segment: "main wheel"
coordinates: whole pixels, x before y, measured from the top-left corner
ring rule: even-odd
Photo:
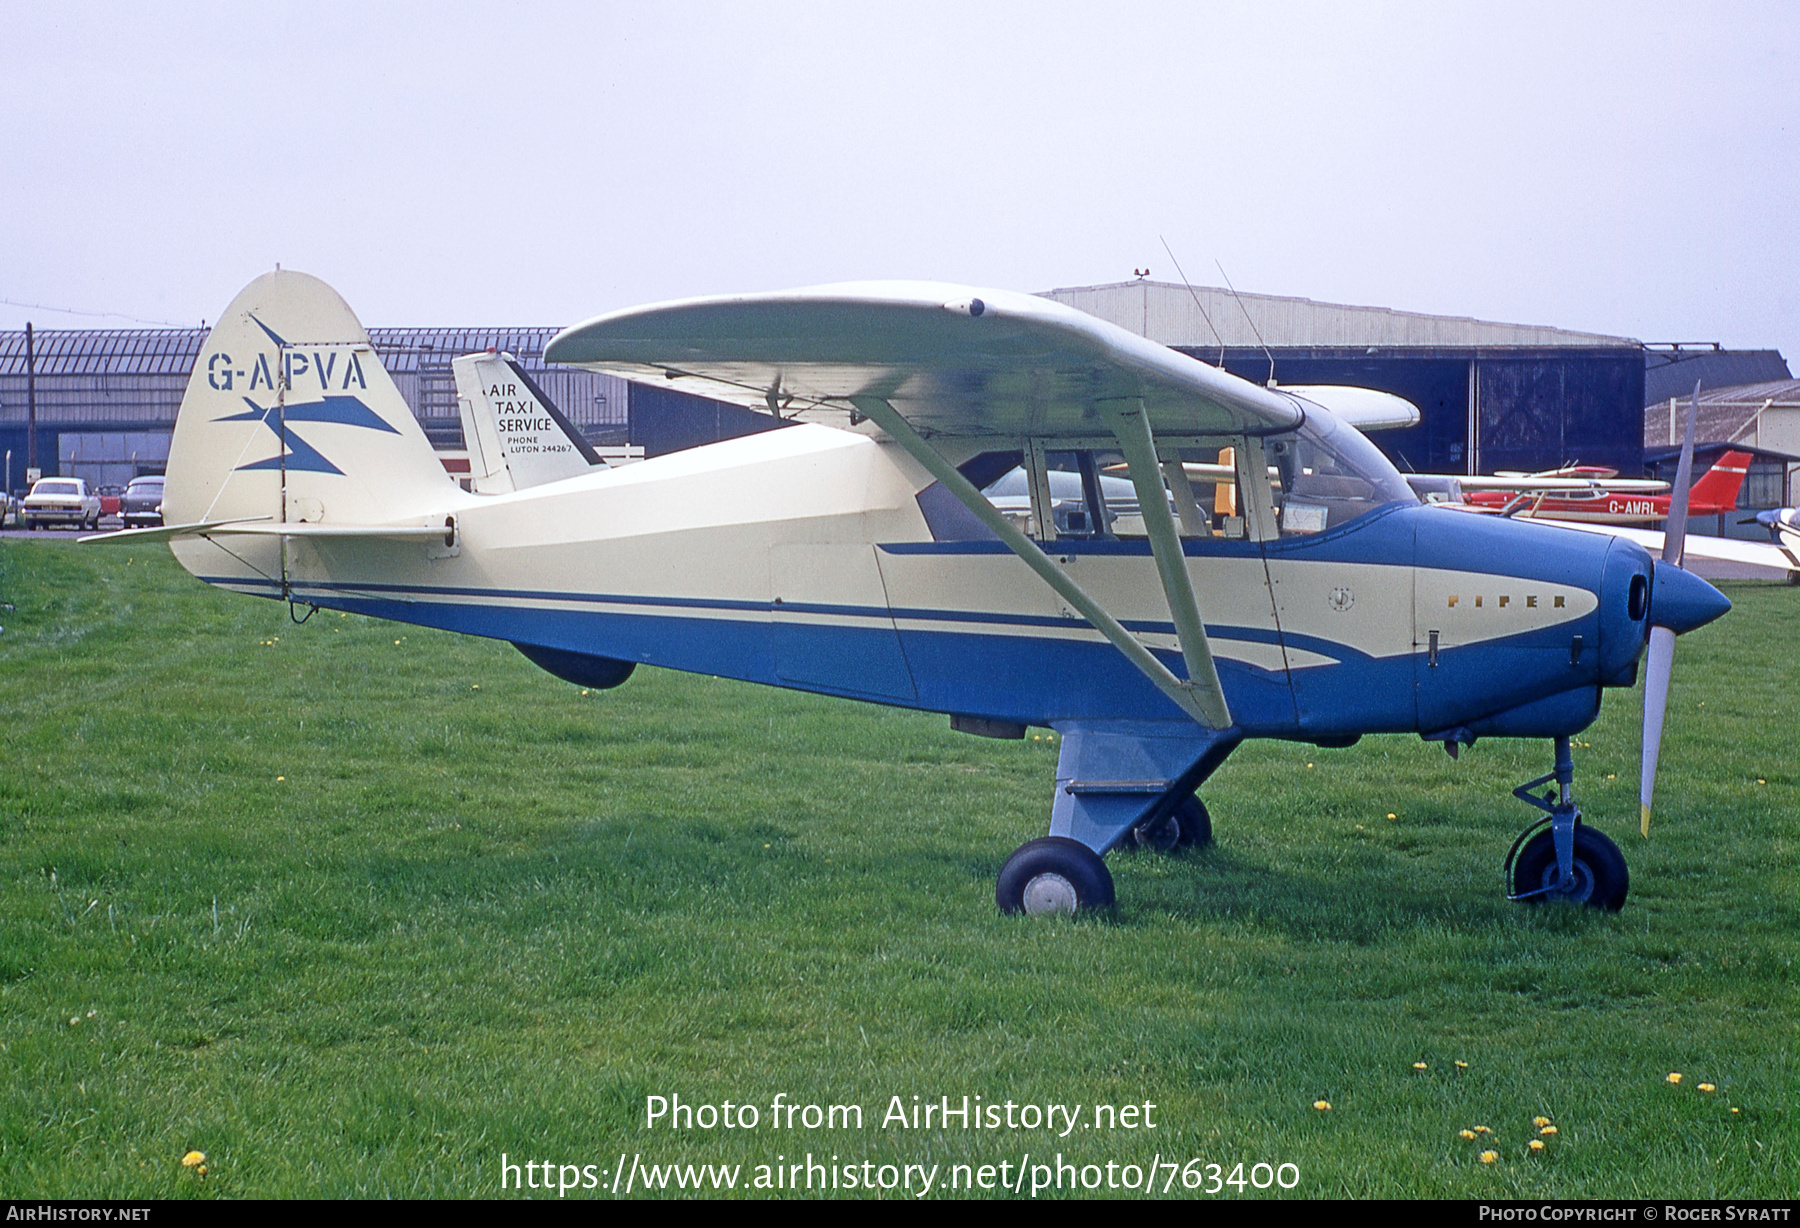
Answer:
[[[1555,887],[1559,879],[1553,835],[1548,828],[1536,835],[1520,850],[1513,863],[1512,886],[1515,896],[1535,891],[1523,902],[1538,903],[1548,901],[1581,904],[1616,913],[1626,900],[1630,878],[1625,860],[1617,845],[1603,833],[1580,824],[1574,830],[1573,885],[1565,891]]]
[[[1115,900],[1113,880],[1102,858],[1085,845],[1071,838],[1051,836],[1033,840],[1021,846],[1009,857],[998,875],[995,900],[1003,913],[1025,913],[1034,915],[1083,912],[1112,906]]]
[[[1209,812],[1197,795],[1189,795],[1174,812],[1180,831],[1179,843],[1183,846],[1203,847],[1211,844],[1213,839],[1212,826]]]

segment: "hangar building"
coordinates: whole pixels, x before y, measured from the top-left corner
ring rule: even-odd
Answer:
[[[204,329],[116,330],[36,330],[28,356],[25,331],[0,331],[0,453],[11,451],[13,470],[5,479],[10,490],[23,485],[28,459],[28,418],[35,399],[39,467],[47,474],[84,477],[94,484],[121,483],[138,474],[163,472],[174,422],[190,373],[207,335]],[[436,448],[461,449],[462,434],[450,359],[493,346],[513,353],[564,413],[597,445],[623,443],[628,421],[628,392],[624,381],[571,368],[545,368],[540,354],[556,328],[368,329],[374,348]]]
[[[1631,338],[1338,304],[1142,280],[1048,291],[1045,295],[1211,363],[1262,384],[1273,375],[1282,384],[1352,384],[1392,392],[1417,404],[1423,417],[1414,429],[1379,432],[1372,437],[1403,471],[1473,474],[1505,469],[1538,470],[1575,462],[1613,466],[1630,475],[1642,468],[1643,346]]]
[[[1403,470],[1465,473],[1548,468],[1575,461],[1641,473],[1652,433],[1645,425],[1646,388],[1701,375],[1709,387],[1734,375],[1786,380],[1786,365],[1774,351],[1727,353],[1715,346],[1647,347],[1630,338],[1230,291],[1143,280],[1054,290],[1043,294],[1261,383],[1273,373],[1282,384],[1345,383],[1392,391],[1421,407],[1419,426],[1374,436]],[[24,331],[0,331],[0,450],[14,454],[8,487],[22,485],[27,459],[27,419],[35,399],[40,468],[108,484],[162,469],[180,397],[206,334],[203,329],[38,330],[29,349]],[[493,346],[513,352],[563,411],[598,445],[634,444],[653,455],[780,425],[767,415],[658,387],[542,364],[541,350],[556,328],[369,329],[375,348],[437,448],[455,451],[462,443],[450,359]]]

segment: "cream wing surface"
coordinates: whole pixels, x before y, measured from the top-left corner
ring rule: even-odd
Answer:
[[[854,398],[880,398],[926,437],[1063,438],[1110,437],[1102,402],[1142,400],[1150,427],[1159,435],[1265,434],[1293,429],[1304,415],[1294,401],[1062,304],[1020,293],[929,282],[865,282],[768,293],[688,299],[609,313],[563,330],[546,348],[545,358],[782,413],[823,405],[846,406]]]

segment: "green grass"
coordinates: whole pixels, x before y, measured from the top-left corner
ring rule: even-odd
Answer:
[[[1046,824],[1055,744],[968,739],[931,717],[647,669],[618,691],[582,695],[497,644],[324,612],[296,627],[277,604],[207,590],[160,552],[123,553],[1,542],[0,704],[0,1197],[496,1195],[501,1157],[614,1167],[618,1156],[751,1164],[804,1154],[943,1165],[1065,1155],[1083,1164],[1168,1158],[1297,1164],[1302,1196],[1789,1196],[1796,1185],[1796,734],[1800,697],[1794,590],[1732,585],[1733,615],[1681,641],[1653,841],[1635,835],[1638,701],[1616,692],[1577,750],[1578,795],[1630,858],[1633,894],[1621,915],[1506,904],[1497,865],[1528,814],[1507,789],[1548,769],[1548,744],[1485,741],[1456,763],[1413,738],[1371,738],[1349,751],[1251,743],[1207,787],[1217,846],[1185,858],[1112,857],[1121,904],[1113,917],[1052,921],[997,916],[992,881],[1004,856]],[[878,1126],[889,1096],[1157,1104],[1157,1131],[897,1131]],[[862,1131],[646,1131],[645,1096],[767,1104],[778,1091],[795,1101],[863,1105]],[[1543,1156],[1525,1153],[1538,1113],[1560,1127]],[[1456,1131],[1491,1126],[1493,1166]],[[177,1161],[191,1147],[210,1156],[204,1181]]]

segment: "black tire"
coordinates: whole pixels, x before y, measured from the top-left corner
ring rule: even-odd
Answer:
[[[1181,843],[1181,830],[1178,815],[1173,811],[1167,812],[1152,820],[1140,823],[1131,830],[1131,839],[1133,846],[1147,852],[1166,855],[1174,854]]]
[[[1558,876],[1553,835],[1548,828],[1537,834],[1520,850],[1513,863],[1512,888],[1515,896],[1534,891],[1521,902],[1531,903],[1556,902],[1585,905],[1613,913],[1621,909],[1628,893],[1629,876],[1625,858],[1615,843],[1604,834],[1584,825],[1577,825],[1574,834],[1573,866],[1575,881],[1571,891],[1541,890],[1557,881]]]
[[[1180,831],[1179,844],[1184,847],[1206,847],[1212,843],[1213,835],[1209,811],[1197,795],[1191,795],[1176,808],[1175,815]]]
[[[1030,841],[1018,848],[1005,862],[997,878],[996,900],[1001,912],[1043,914],[1063,912],[1085,912],[1112,907],[1115,901],[1113,880],[1102,858],[1082,843],[1068,838],[1051,836]]]
[[[1211,816],[1196,795],[1188,795],[1172,810],[1154,820],[1140,824],[1131,830],[1132,842],[1139,849],[1167,855],[1188,847],[1204,847],[1212,842]]]

